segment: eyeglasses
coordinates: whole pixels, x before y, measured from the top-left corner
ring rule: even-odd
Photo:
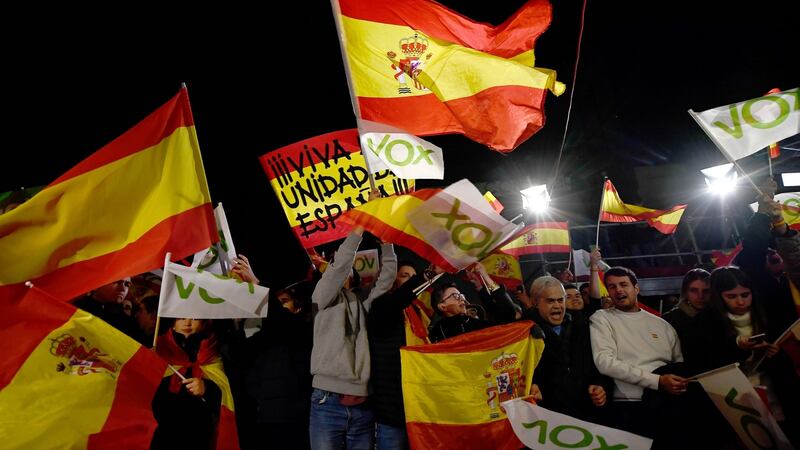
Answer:
[[[445,297],[441,300],[442,303],[446,302],[451,298],[455,298],[456,301],[461,300],[465,300],[466,298],[464,294],[460,292],[455,292]]]

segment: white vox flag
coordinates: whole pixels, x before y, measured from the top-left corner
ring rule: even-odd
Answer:
[[[368,249],[368,250],[357,251],[353,265],[354,268],[358,273],[361,279],[361,286],[364,287],[371,286],[375,281],[379,272],[379,254],[377,249]]]
[[[501,403],[516,435],[526,447],[538,450],[561,450],[565,448],[580,448],[593,449],[597,448],[618,449],[651,449],[652,440],[632,433],[584,421],[559,413],[548,410],[520,399],[513,399]]]
[[[358,119],[358,126],[363,156],[367,159],[369,170],[373,173],[389,169],[398,177],[405,179],[443,179],[444,173],[443,153],[441,148],[400,129],[383,124],[362,119]]]
[[[220,262],[220,258],[224,261],[229,271],[232,266],[232,260],[237,256],[225,213],[222,203],[219,203],[214,212],[220,241],[219,244],[223,251],[222,255],[218,255],[216,246],[210,247],[195,254],[191,267],[198,268],[217,274],[224,274]]]
[[[423,237],[427,243],[434,247],[455,268],[462,269],[483,258],[495,248],[503,243],[521,227],[505,219],[492,208],[475,186],[466,179],[462,179],[437,193],[407,215],[409,221]]]
[[[582,249],[573,250],[573,257],[575,269],[575,277],[586,276],[591,276],[590,261],[590,253]],[[600,270],[607,271],[611,267],[601,260],[599,260]]]
[[[236,318],[253,318],[266,317],[269,289],[233,278],[211,273],[201,269],[191,268],[169,262],[166,263],[160,296],[158,315],[165,317],[209,319]]]
[[[713,402],[735,430],[746,447],[753,450],[770,448],[783,449],[789,449],[793,448],[784,434],[777,424],[774,418],[742,371],[734,363],[699,375],[695,377],[700,383]]]
[[[689,109],[690,114],[723,153],[731,160],[737,160],[752,154],[778,141],[800,133],[800,92],[795,88],[789,90],[697,113]]]

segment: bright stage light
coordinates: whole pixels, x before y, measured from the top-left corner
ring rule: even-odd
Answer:
[[[789,173],[782,173],[781,175],[784,188],[785,187],[795,187],[800,186],[800,172],[793,172]]]
[[[536,186],[532,186],[521,191],[523,203],[523,208],[524,208],[536,213],[543,213],[548,209],[550,198],[545,185],[538,185]]]
[[[731,192],[735,189],[738,179],[738,175],[732,163],[715,166],[701,170],[701,171],[705,177],[705,181],[708,187],[708,191],[717,195],[723,196]]]

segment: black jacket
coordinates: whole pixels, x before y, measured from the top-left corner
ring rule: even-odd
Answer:
[[[248,339],[245,345],[245,354],[248,358],[245,381],[247,392],[256,402],[256,419],[258,423],[273,423],[307,421],[310,408],[311,385],[310,358],[313,341],[313,322],[306,313],[294,314],[282,307],[277,299],[271,298],[268,305],[268,315],[263,321],[261,330]]]
[[[377,422],[396,427],[405,427],[405,420],[401,376],[400,347],[406,345],[405,332],[404,309],[410,305],[416,297],[413,292],[414,288],[424,283],[424,278],[418,274],[409,279],[398,289],[378,297],[373,301],[368,318],[368,332],[370,347],[371,369],[371,402]]]
[[[484,288],[480,291],[481,299],[489,320],[478,319],[463,315],[444,317],[431,328],[429,335],[431,342],[435,342],[469,332],[478,330],[500,324],[509,323],[514,321],[516,313],[513,303],[505,288],[502,285],[489,295]]]
[[[592,403],[588,390],[590,385],[603,386],[610,400],[611,380],[598,372],[593,361],[588,322],[580,312],[573,318],[572,314],[567,314],[561,326],[561,335],[555,333],[553,326],[543,319],[534,307],[524,312],[524,318],[532,320],[542,328],[545,336],[545,347],[540,362],[534,371],[533,382],[539,386],[543,399],[540,403],[542,407],[587,421],[596,420],[599,410]]]

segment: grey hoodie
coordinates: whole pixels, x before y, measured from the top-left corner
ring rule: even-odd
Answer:
[[[370,373],[370,360],[366,321],[368,311],[373,299],[389,291],[394,281],[397,269],[397,260],[392,244],[381,245],[381,267],[379,276],[374,287],[363,302],[352,292],[343,287],[352,270],[356,252],[362,237],[352,232],[340,246],[333,261],[327,268],[312,294],[313,304],[318,308],[314,324],[314,341],[311,358],[312,387],[341,394],[367,396]]]

